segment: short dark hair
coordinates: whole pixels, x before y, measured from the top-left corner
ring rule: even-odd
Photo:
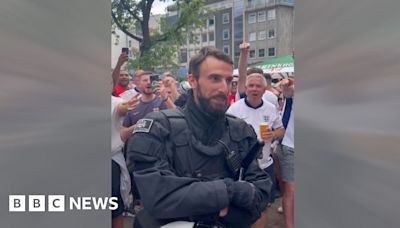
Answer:
[[[227,63],[231,65],[233,65],[231,58],[219,50],[214,47],[204,47],[199,50],[199,52],[194,55],[190,60],[188,73],[193,75],[197,81],[198,77],[199,79],[200,67],[201,63],[209,56],[215,57],[217,59]]]
[[[254,74],[252,73],[257,73],[263,75],[263,70],[260,68],[251,68],[247,70],[247,75]]]

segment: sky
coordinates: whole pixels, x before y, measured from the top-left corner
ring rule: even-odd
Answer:
[[[166,13],[165,9],[167,6],[172,4],[173,2],[171,0],[167,0],[163,2],[160,2],[160,0],[155,0],[153,4],[151,12],[153,13],[151,14],[164,14]]]

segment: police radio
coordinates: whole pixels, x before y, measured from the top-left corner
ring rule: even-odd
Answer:
[[[241,167],[241,159],[239,153],[234,151],[235,150],[230,150],[230,148],[221,140],[216,141],[221,144],[224,148],[227,165],[230,171],[236,175],[237,175]]]

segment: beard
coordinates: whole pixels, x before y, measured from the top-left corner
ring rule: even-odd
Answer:
[[[129,84],[129,80],[127,81],[119,81],[119,83],[118,84],[122,87],[124,88],[128,86]]]
[[[203,95],[201,91],[201,88],[198,84],[198,89],[196,93],[197,98],[199,103],[200,109],[212,116],[219,118],[224,116],[227,109],[228,108],[227,95],[222,93],[217,94],[207,98]],[[216,105],[211,102],[211,98],[212,100],[214,98],[219,98],[224,100],[224,105]]]
[[[153,94],[153,90],[152,92],[151,88],[146,87],[142,90],[142,94],[149,95]]]

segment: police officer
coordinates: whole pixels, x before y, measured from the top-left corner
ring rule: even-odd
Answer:
[[[156,219],[167,222],[178,220],[194,221],[197,227],[249,227],[259,216],[266,206],[270,195],[271,181],[270,177],[258,167],[257,157],[262,147],[258,142],[253,128],[241,120],[224,114],[228,106],[227,98],[232,78],[232,62],[230,58],[216,48],[204,47],[190,60],[188,80],[191,86],[186,107],[182,109],[165,110],[151,113],[137,123],[133,135],[127,140],[127,162],[128,168],[132,175],[147,214]],[[143,228],[151,225],[142,224]]]

